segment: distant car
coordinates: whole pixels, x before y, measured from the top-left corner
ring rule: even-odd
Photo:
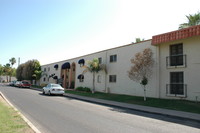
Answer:
[[[64,94],[64,88],[63,88],[58,84],[53,84],[51,83],[49,84],[45,87],[43,87],[43,94],[48,94],[49,95],[53,94],[62,95]]]
[[[17,81],[14,86],[21,88],[30,88],[31,86],[31,84],[27,81]]]
[[[14,85],[14,86],[19,87],[21,86],[21,81],[16,81]]]
[[[8,84],[11,86],[14,86],[17,81],[12,81]]]
[[[20,87],[26,88],[30,88],[31,86],[31,84],[27,81],[21,81]]]

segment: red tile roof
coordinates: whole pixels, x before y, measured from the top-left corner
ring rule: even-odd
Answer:
[[[178,30],[166,33],[158,35],[152,37],[152,45],[155,45],[163,43],[177,40],[187,38],[194,36],[199,36],[200,34],[200,25],[196,25],[198,26],[194,26],[187,28]]]

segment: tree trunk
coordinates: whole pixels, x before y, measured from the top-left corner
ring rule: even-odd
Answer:
[[[144,86],[143,85],[144,89],[144,101],[146,101],[146,87]]]
[[[92,93],[96,92],[95,91],[95,72],[93,72],[93,84]]]

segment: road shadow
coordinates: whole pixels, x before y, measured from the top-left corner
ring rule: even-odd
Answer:
[[[65,98],[69,100],[73,100],[73,98],[71,98],[61,95],[52,95],[54,94],[50,95],[44,94],[41,92],[39,92],[38,95],[46,97],[50,97],[54,98],[57,97],[61,97]]]
[[[121,113],[125,113],[134,115],[138,115],[138,116],[150,118],[164,121],[174,123],[183,125],[192,127],[197,128],[199,128],[200,130],[200,125],[199,121],[185,119],[183,118],[172,116],[159,114],[146,112],[144,111],[140,111],[131,109],[127,109],[118,107],[114,107],[110,106],[113,107],[109,110]]]
[[[124,108],[116,106],[109,105],[105,103],[99,103],[94,101],[79,99],[81,98],[76,98],[64,95],[64,96],[57,95],[53,95],[49,96],[50,95],[45,95],[40,91],[38,94],[42,96],[49,97],[53,97],[51,98],[58,97],[62,97],[67,99],[68,100],[78,100],[86,102],[91,103],[102,106],[105,106],[110,108],[109,110],[121,113],[124,113],[133,115],[137,115],[143,117],[155,119],[168,122],[179,124],[192,127],[197,128],[199,128],[200,130],[200,125],[199,121],[185,119],[183,118],[173,116],[165,115],[154,113],[153,113],[142,111],[132,109]]]

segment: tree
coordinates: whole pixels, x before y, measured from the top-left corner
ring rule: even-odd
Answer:
[[[186,15],[188,21],[189,22],[185,23],[179,25],[179,29],[187,28],[191,26],[200,25],[200,12],[197,13],[193,15],[189,14],[188,16]]]
[[[0,63],[0,76],[3,75],[3,67]]]
[[[19,80],[24,80],[24,77],[22,76],[23,70],[25,66],[25,64],[20,64],[17,69],[16,72],[16,78]]]
[[[96,92],[95,91],[95,74],[102,70],[104,70],[107,74],[106,67],[104,64],[99,64],[99,60],[96,58],[95,57],[92,61],[88,61],[87,64],[87,66],[82,66],[86,69],[83,71],[83,74],[87,72],[88,71],[92,73],[93,75],[93,82],[92,93]]]
[[[15,63],[16,63],[16,60],[13,56],[9,61],[12,66],[11,65],[11,69],[9,73],[9,77],[10,79],[9,80],[11,81],[11,77],[15,75],[13,74],[17,72],[16,71],[14,68],[12,68]]]
[[[34,71],[32,77],[33,79],[38,80],[41,78],[42,73],[41,66],[39,62],[40,61],[35,61],[34,64]]]
[[[16,59],[13,57],[8,61],[10,62],[12,66],[16,63]]]
[[[11,69],[10,64],[8,62],[7,64],[3,66],[3,74],[6,75],[7,81],[8,83],[9,79],[8,81],[8,76],[11,72],[10,73]]]
[[[148,83],[148,81],[152,74],[152,68],[154,63],[153,54],[152,50],[149,48],[147,48],[142,51],[144,52],[139,52],[135,54],[135,58],[133,58],[131,59],[131,63],[134,64],[128,72],[128,75],[131,80],[138,82],[143,86],[144,92],[144,101],[146,101],[146,86]]]
[[[41,67],[39,61],[35,60],[30,60],[25,63],[20,65],[19,65],[17,69],[16,74],[18,80],[39,80],[41,76],[42,70],[41,72]]]
[[[143,39],[139,38],[135,38],[135,42],[131,42],[134,43],[138,43],[142,41],[144,41],[144,37]]]

